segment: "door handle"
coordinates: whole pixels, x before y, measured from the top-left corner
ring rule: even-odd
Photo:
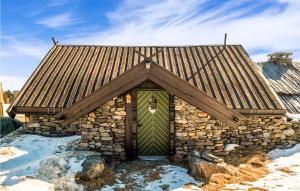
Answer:
[[[138,122],[137,126],[140,127],[142,126],[142,124]]]

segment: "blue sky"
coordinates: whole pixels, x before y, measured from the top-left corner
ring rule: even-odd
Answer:
[[[51,37],[53,36],[62,44],[97,44],[130,45],[177,45],[200,44],[219,44],[223,42],[224,33],[228,32],[228,43],[235,44],[242,44],[250,54],[254,61],[266,60],[266,54],[275,51],[293,51],[295,60],[300,60],[300,0],[243,0],[239,1],[233,0],[224,1],[220,0],[111,0],[55,0],[51,1],[41,0],[1,0],[1,56],[0,79],[3,83],[3,89],[20,89],[42,58],[52,45]]]

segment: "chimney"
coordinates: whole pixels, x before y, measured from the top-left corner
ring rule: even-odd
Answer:
[[[292,62],[292,53],[290,52],[277,52],[273,53],[266,55],[269,57],[268,61],[273,63],[280,64],[280,63],[291,64]]]

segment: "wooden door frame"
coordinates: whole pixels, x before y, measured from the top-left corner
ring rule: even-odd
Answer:
[[[127,158],[137,158],[138,156],[137,134],[137,91],[140,90],[148,90],[150,91],[161,90],[165,91],[169,93],[169,155],[174,155],[175,153],[175,116],[174,95],[172,95],[172,94],[160,87],[155,87],[149,88],[149,83],[146,87],[144,86],[139,86],[135,88],[128,92],[126,93],[131,95],[131,103],[126,103],[126,133],[125,131],[126,137],[125,135],[126,141],[126,145],[125,149]]]

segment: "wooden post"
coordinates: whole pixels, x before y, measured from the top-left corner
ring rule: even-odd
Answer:
[[[127,159],[132,157],[132,91],[130,91],[126,94],[125,98],[126,116],[125,136],[125,149]]]

